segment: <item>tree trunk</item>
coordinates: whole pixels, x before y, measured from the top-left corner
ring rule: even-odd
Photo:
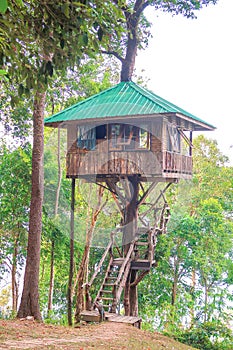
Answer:
[[[42,319],[39,307],[39,276],[40,254],[40,248],[42,224],[42,214],[43,192],[43,159],[44,137],[44,110],[45,106],[46,92],[42,92],[36,91],[34,102],[33,125],[33,140],[32,163],[32,182],[31,197],[29,221],[29,231],[27,251],[27,255],[25,271],[23,291],[20,305],[17,317],[22,318],[30,315],[40,322]]]
[[[49,293],[48,298],[48,317],[51,312],[53,308],[53,300],[54,280],[55,276],[54,271],[54,260],[55,242],[54,238],[52,238],[51,245],[51,252],[50,273]],[[56,196],[55,200],[54,213],[55,219],[58,214],[59,201],[61,185],[62,177],[61,157],[60,156],[60,129],[58,126],[58,135],[57,154],[58,174],[58,179],[56,191]]]
[[[179,273],[180,261],[178,257],[176,258],[174,258],[174,275],[173,279],[172,290],[171,305],[174,306],[176,302],[177,292],[179,277]]]
[[[72,178],[72,182],[71,201],[71,213],[70,232],[70,265],[69,272],[68,291],[68,297],[67,295],[68,303],[68,323],[71,327],[72,325],[72,284],[74,265],[74,216],[75,196],[75,178]]]
[[[126,50],[126,54],[124,59],[122,59],[121,79],[121,83],[123,81],[128,81],[132,80],[132,77],[135,65],[135,61],[137,52],[137,27],[139,18],[136,18],[136,17],[126,13],[126,19],[127,23],[128,35]]]
[[[136,176],[127,178],[128,184],[129,184],[128,188],[130,189],[130,197],[129,201],[126,205],[124,213],[124,223],[123,244],[123,249],[125,257],[129,248],[130,243],[135,239],[137,230],[138,212],[138,204],[139,186],[138,177]],[[125,315],[133,315],[137,316],[138,308],[137,285],[130,287],[130,283],[134,282],[137,276],[136,272],[130,270],[130,274],[128,277],[124,292],[124,301]]]
[[[138,200],[139,188],[138,177],[136,176],[131,176],[133,177],[129,177],[125,180],[128,182],[129,186],[128,185],[130,192],[130,197],[127,203],[126,204],[124,211],[124,219],[123,226],[124,224],[123,242],[122,242],[125,256],[127,254],[130,243],[135,239],[136,235],[137,228],[138,214],[138,203],[137,205]]]
[[[172,298],[171,305],[174,306],[176,301],[177,291],[177,287],[178,281],[177,276],[174,276],[174,278],[172,286]]]
[[[136,37],[130,38],[129,36],[128,41],[126,56],[122,61],[121,76],[121,82],[130,81],[132,80],[132,76],[134,71],[136,55],[137,53],[137,42]]]
[[[130,293],[129,297],[130,307],[130,316],[138,316],[138,292],[137,285],[134,285],[130,287]],[[132,270],[131,272],[131,276],[130,283],[133,283],[137,278],[137,272],[136,270]]]

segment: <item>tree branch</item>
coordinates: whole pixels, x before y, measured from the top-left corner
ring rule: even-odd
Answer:
[[[123,63],[124,59],[124,58],[120,56],[117,52],[113,51],[109,51],[101,50],[101,53],[109,55],[113,55],[114,56]]]

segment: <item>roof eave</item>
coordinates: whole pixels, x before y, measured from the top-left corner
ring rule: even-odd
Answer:
[[[181,113],[176,113],[176,116],[183,119],[188,121],[195,125],[194,131],[212,131],[216,129],[216,127],[201,120],[198,120],[191,117],[185,115]]]
[[[155,118],[167,116],[176,116],[180,118],[188,121],[192,123],[195,127],[194,126],[194,131],[212,131],[216,129],[215,127],[211,125],[200,120],[197,120],[190,117],[186,115],[179,113],[172,112],[168,113],[159,113],[139,115],[130,115],[113,116],[115,117],[109,116],[95,118],[75,119],[67,121],[67,120],[62,121],[48,122],[45,121],[45,126],[48,127],[55,127],[53,128],[64,127],[70,124],[80,124],[80,125],[88,123],[99,124],[104,122],[109,123],[119,121],[121,121],[127,118],[125,121],[126,123],[133,119],[138,120],[136,119],[147,118]]]

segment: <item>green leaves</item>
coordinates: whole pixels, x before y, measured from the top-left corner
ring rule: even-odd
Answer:
[[[0,13],[4,13],[3,14],[6,12],[8,5],[8,1],[6,0],[1,0],[0,5]]]
[[[206,343],[213,347],[205,347],[201,342],[202,330],[198,328],[198,323],[207,326],[206,321],[210,322],[214,332],[218,333],[217,326],[213,324],[215,318],[229,321],[228,305],[231,300],[231,290],[233,271],[232,258],[233,254],[232,191],[233,168],[225,165],[226,158],[219,150],[216,141],[206,139],[202,136],[195,139],[194,160],[194,166],[195,172],[193,181],[181,183],[175,187],[170,195],[172,213],[167,236],[160,236],[156,251],[156,259],[158,266],[155,270],[139,287],[139,295],[143,294],[144,302],[140,306],[145,314],[152,315],[151,322],[156,319],[158,327],[169,329],[173,335],[181,332],[187,343],[189,336],[198,337],[193,344],[201,343],[200,349],[214,349],[213,343],[210,342],[210,334],[206,334]],[[198,331],[180,332],[180,320],[184,317],[188,317],[193,327],[197,326]],[[216,342],[216,349],[220,349],[227,341],[227,337],[218,348]]]

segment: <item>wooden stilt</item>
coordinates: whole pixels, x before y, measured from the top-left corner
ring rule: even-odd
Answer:
[[[68,291],[68,324],[72,326],[72,281],[73,277],[74,261],[74,219],[75,199],[75,178],[72,178],[71,191],[71,209],[70,228],[70,263],[69,272]]]

